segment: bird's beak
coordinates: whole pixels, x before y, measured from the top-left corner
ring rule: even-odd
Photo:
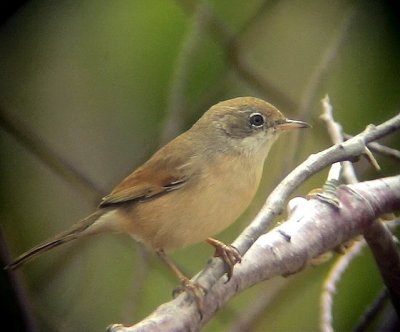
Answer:
[[[302,128],[307,128],[312,126],[307,123],[302,121],[286,119],[285,118],[284,122],[280,123],[276,126],[279,130],[285,131]]]

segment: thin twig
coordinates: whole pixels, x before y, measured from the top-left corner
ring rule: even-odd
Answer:
[[[321,100],[323,111],[322,115],[320,117],[325,123],[329,134],[331,139],[334,144],[340,144],[344,142],[342,126],[334,120],[333,115],[333,108],[330,102],[329,96],[327,95]],[[343,169],[343,176],[347,183],[357,183],[358,181],[357,177],[354,170],[352,163],[349,161],[342,161]]]
[[[332,316],[333,308],[333,299],[337,289],[337,285],[350,264],[358,255],[360,255],[362,250],[365,246],[365,241],[359,241],[350,248],[346,253],[346,255],[341,256],[335,263],[331,268],[323,283],[320,299],[321,314],[320,327],[321,331],[326,332],[333,332],[333,314]]]
[[[400,162],[400,151],[397,150],[386,146],[381,144],[377,142],[369,142],[371,143],[367,144],[368,148],[372,151],[386,157],[390,158],[395,161]],[[343,135],[346,140],[347,140],[353,137],[352,135],[349,135],[345,133]]]
[[[321,307],[320,318],[321,330],[325,332],[329,332],[333,331],[333,302],[336,291],[336,286],[342,275],[356,255],[360,252],[363,246],[363,242],[360,242],[355,245],[343,256],[337,261],[325,279],[322,292],[320,299]],[[324,121],[329,135],[333,144],[340,144],[344,142],[342,126],[334,120],[333,113],[333,107],[330,102],[330,98],[327,94],[321,101],[322,105],[322,112],[320,119]],[[343,176],[347,183],[357,183],[358,180],[351,162],[349,161],[344,161],[331,165],[340,165],[343,170]]]

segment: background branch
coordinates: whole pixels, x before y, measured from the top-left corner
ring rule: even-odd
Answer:
[[[167,143],[173,138],[183,131],[185,125],[185,121],[188,117],[188,106],[186,98],[186,89],[190,72],[193,65],[194,59],[204,37],[204,33],[209,23],[209,9],[204,1],[199,1],[192,15],[192,19],[191,26],[184,37],[176,63],[173,74],[168,101],[167,114],[161,138],[161,146]]]
[[[29,127],[14,115],[6,111],[0,107],[0,126],[6,130],[11,135],[23,146],[37,157],[54,172],[71,185],[84,197],[92,203],[98,204],[97,203],[104,193],[97,186],[97,185],[84,175],[70,163],[60,156],[53,150],[37,135],[31,131]]]
[[[389,293],[392,302],[398,316],[400,317],[400,257],[398,247],[394,239],[392,234],[385,224],[384,224],[378,219],[369,226],[363,233],[364,237],[374,256],[376,264],[379,268],[381,275]]]
[[[346,254],[339,257],[335,263],[331,268],[323,283],[322,292],[320,299],[321,313],[321,318],[320,325],[321,331],[325,332],[329,332],[333,331],[333,316],[332,312],[333,302],[334,295],[336,294],[338,284],[349,265],[353,260],[356,256],[360,255],[362,250],[365,246],[365,241],[359,241],[350,248]]]
[[[218,42],[225,54],[227,60],[238,75],[255,89],[260,92],[263,96],[269,100],[273,100],[284,109],[292,110],[296,109],[296,103],[292,100],[290,96],[277,87],[273,82],[267,79],[258,73],[257,69],[252,67],[247,60],[245,60],[243,49],[239,45],[239,41],[240,37],[255,21],[259,19],[260,14],[253,15],[244,25],[244,27],[235,34],[215,15],[211,7],[208,5],[208,12],[210,16],[210,22],[209,27],[210,35]],[[194,10],[196,2],[190,1],[189,2],[180,0],[178,2],[184,10],[191,12]],[[261,4],[259,13],[261,13],[269,7],[265,2]]]

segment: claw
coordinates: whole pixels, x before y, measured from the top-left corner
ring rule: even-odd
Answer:
[[[204,302],[204,296],[208,290],[199,284],[192,281],[184,275],[171,259],[166,254],[162,248],[156,251],[159,256],[169,267],[179,279],[181,283],[181,285],[175,289],[174,288],[173,295],[174,298],[180,294],[185,291],[193,298],[197,305],[198,310],[201,320],[203,316]]]
[[[194,282],[189,279],[185,277],[181,279],[181,285],[174,289],[173,292],[173,298],[176,298],[180,293],[185,292],[191,296],[196,303],[200,317],[201,320],[203,318],[204,304],[204,296],[205,296],[207,292],[206,288],[199,284]]]
[[[183,292],[187,291],[186,292],[192,295],[196,298],[200,298],[204,296],[207,292],[206,288],[199,284],[190,280],[191,279],[185,278],[181,280],[181,284],[173,290],[173,298],[175,298]]]
[[[241,256],[238,250],[238,249],[231,245],[227,245],[223,243],[222,242],[212,238],[208,238],[206,243],[208,243],[214,247],[215,249],[214,257],[220,257],[225,263],[227,267],[227,282],[230,280],[233,274],[233,269],[236,264],[241,262]]]

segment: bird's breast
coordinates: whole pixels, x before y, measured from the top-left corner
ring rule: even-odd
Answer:
[[[225,229],[237,219],[248,206],[255,194],[261,177],[263,161],[251,162],[247,159],[237,159],[226,156],[222,156],[202,169],[198,175],[188,180],[186,184],[181,188],[151,200],[134,204],[128,214],[124,213],[127,231],[133,236],[154,249],[162,248],[168,251],[180,248],[203,241],[207,238],[215,235]]]

